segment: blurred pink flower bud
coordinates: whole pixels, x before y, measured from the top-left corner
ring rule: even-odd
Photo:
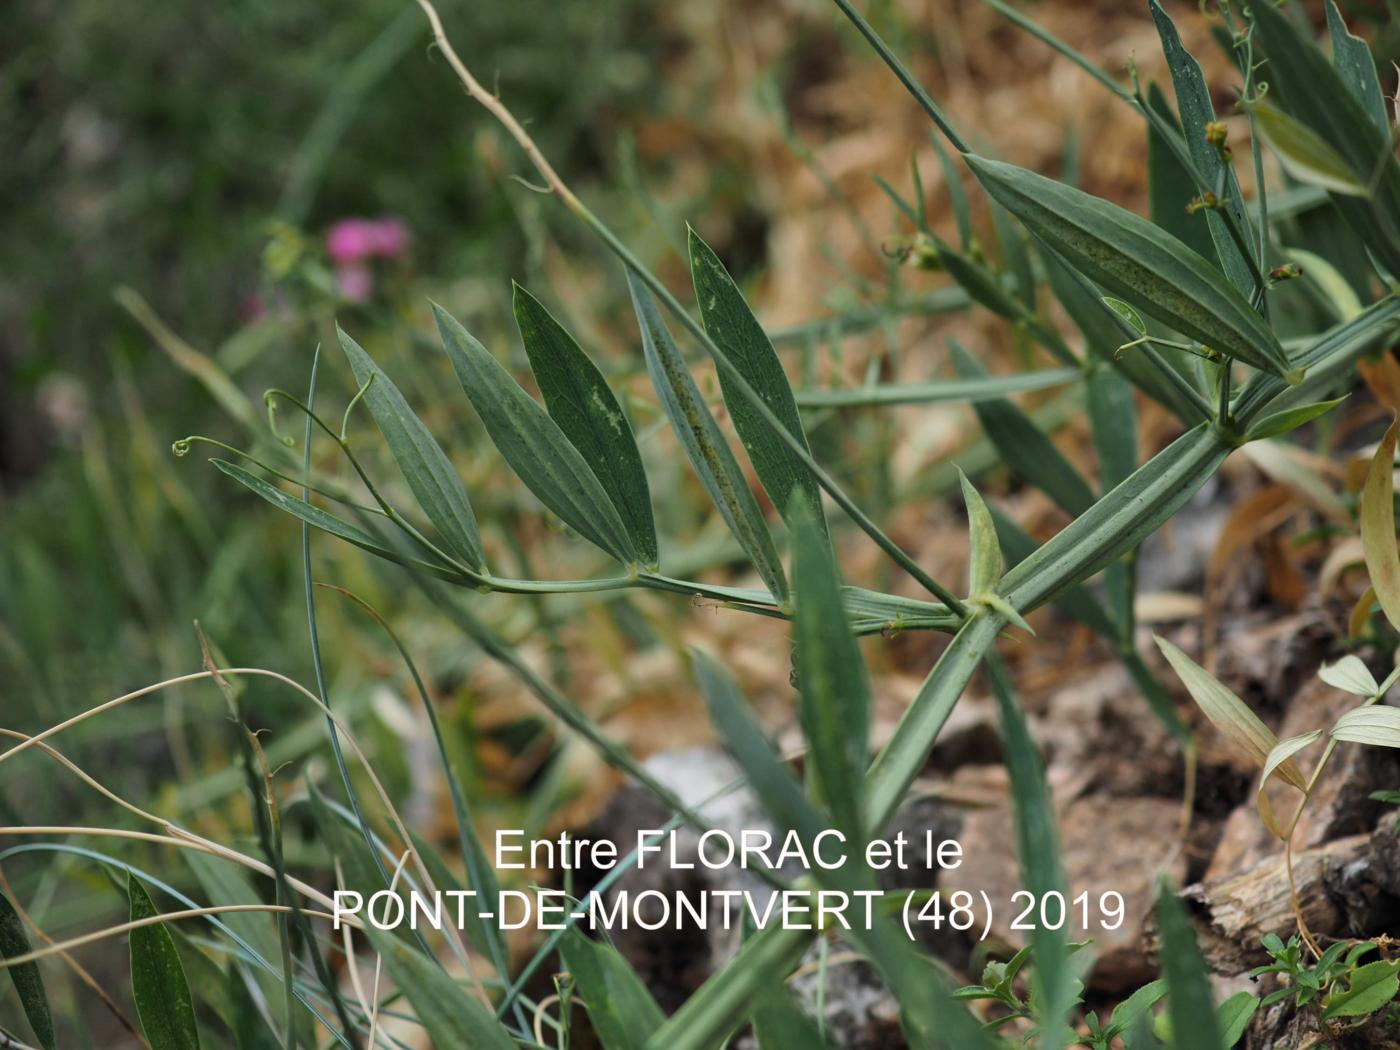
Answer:
[[[342,219],[332,225],[326,236],[326,252],[334,264],[345,264],[358,262],[374,254],[375,231],[375,224],[367,220],[356,218]]]
[[[386,217],[370,223],[370,237],[373,253],[386,258],[398,258],[407,251],[411,238],[410,231],[403,221],[394,217]]]
[[[357,263],[372,257],[396,258],[404,254],[412,237],[407,227],[399,218],[387,217],[382,219],[346,218],[334,223],[326,234],[326,251],[332,262],[339,265]]]
[[[374,287],[374,277],[369,268],[360,262],[338,267],[336,273],[339,290],[343,298],[352,303],[362,303],[371,297]]]

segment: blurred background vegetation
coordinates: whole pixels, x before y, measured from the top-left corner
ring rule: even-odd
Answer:
[[[9,724],[35,730],[117,694],[200,666],[196,619],[229,662],[312,680],[299,538],[295,526],[196,461],[172,459],[171,442],[195,432],[299,463],[302,421],[283,409],[276,424],[297,446],[286,451],[269,430],[260,394],[269,386],[304,392],[316,346],[332,347],[336,319],[383,361],[460,463],[495,562],[523,576],[582,576],[596,566],[582,546],[553,530],[491,450],[424,335],[428,296],[444,302],[500,355],[522,360],[510,323],[510,278],[540,294],[622,382],[639,364],[618,273],[532,183],[513,147],[461,94],[408,0],[361,0],[339,5],[250,0],[231,5],[20,0],[7,6],[0,81],[0,503],[0,696]],[[951,236],[952,216],[924,118],[822,0],[661,4],[644,0],[442,2],[442,16],[466,56],[487,74],[580,194],[679,287],[686,221],[714,245],[775,330],[788,330],[792,372],[806,384],[947,374],[941,319],[922,309],[947,278],[897,265],[898,238],[909,232],[871,175],[913,193],[909,154],[917,155],[931,224]],[[1087,187],[1134,207],[1146,200],[1141,124],[1080,74],[972,0],[870,0],[868,15],[961,117],[1015,161],[1050,172],[1074,164]],[[496,594],[474,607],[571,696],[639,752],[709,732],[679,672],[680,632],[715,635],[755,695],[786,680],[782,631],[656,599],[524,601]],[[314,544],[315,577],[351,588],[392,621],[429,672],[430,687],[493,820],[537,828],[596,808],[607,792],[596,759],[574,748],[401,577],[339,543]],[[241,785],[214,689],[171,692],[64,738],[64,751],[119,792],[212,833],[242,823]],[[956,578],[958,515],[935,501],[970,430],[965,408],[817,418],[812,441],[869,510],[942,578]],[[413,759],[425,732],[390,644],[354,606],[326,593],[317,602],[334,706],[356,720],[393,792],[417,801],[428,832],[443,813],[439,785],[419,783]],[[669,557],[722,578],[733,553],[644,396],[634,406]],[[1143,10],[1111,0],[1043,0],[1034,16],[1113,70],[1158,51]],[[4,823],[76,823],[101,801],[33,755],[0,771]],[[325,237],[342,219],[388,216],[408,229],[407,249],[372,264],[369,293],[347,298]],[[263,684],[246,697],[276,763],[316,755],[326,742],[320,717]],[[53,902],[53,872],[27,865],[16,891],[56,935],[93,917]],[[989,356],[1025,353],[1001,323],[968,316],[943,325]],[[334,419],[354,388],[337,351],[324,357],[321,399]],[[932,640],[914,638],[879,653],[890,674],[926,667]],[[1214,71],[1226,68],[1204,18],[1181,19],[1193,48]],[[359,452],[385,466],[371,427],[351,423]],[[314,450],[318,470],[347,476],[325,441]],[[834,324],[790,327],[841,314],[859,319],[853,340]],[[1384,5],[1357,0],[1348,14],[1363,20]]]

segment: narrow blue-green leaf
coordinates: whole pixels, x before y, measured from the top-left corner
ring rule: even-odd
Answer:
[[[653,567],[658,560],[657,539],[647,478],[631,424],[602,374],[574,338],[531,293],[516,283],[513,300],[514,313],[532,369],[550,415],[591,468],[621,516],[644,563]]]
[[[1161,965],[1168,991],[1168,1005],[1174,1046],[1199,1050],[1225,1050],[1215,1007],[1212,997],[1207,969],[1194,935],[1188,915],[1169,880],[1164,877],[1159,884],[1157,915],[1161,938]]]
[[[1194,179],[1165,137],[1156,122],[1149,121],[1146,126],[1149,215],[1155,223],[1216,265],[1219,259],[1206,214],[1190,214],[1187,209],[1190,203],[1200,192]],[[1180,133],[1177,117],[1166,97],[1154,81],[1148,88],[1147,105],[1170,127]]]
[[[665,1016],[646,987],[623,956],[612,945],[590,940],[575,923],[566,932],[559,946],[564,965],[576,981],[578,991],[587,1005],[587,1011],[594,1033],[605,1050],[642,1050],[648,1037],[665,1022]]]
[[[1291,364],[1273,332],[1234,287],[1205,259],[1154,224],[1118,206],[1022,168],[970,154],[967,163],[990,194],[1091,280],[1172,328],[1238,360],[1297,382],[1302,373]]]
[[[861,840],[863,780],[866,768],[870,705],[869,684],[863,658],[849,627],[838,572],[826,539],[804,509],[792,513],[792,576],[796,588],[793,632],[798,691],[798,709],[819,791],[839,826],[853,842]]]
[[[440,335],[459,382],[472,402],[498,450],[529,489],[556,515],[586,538],[628,566],[639,561],[639,553],[619,513],[588,464],[548,413],[520,387],[512,375],[465,328],[437,304],[433,304]]]
[[[130,964],[133,996],[142,1029],[153,1050],[198,1050],[200,1043],[194,1009],[184,970],[172,937],[162,922],[130,930],[129,934]],[[147,892],[133,873],[128,875],[129,918],[135,922],[158,914]]]
[[[211,463],[219,470],[240,483],[279,509],[315,527],[385,559],[411,565],[424,571],[451,579],[458,579],[460,574],[452,574],[443,569],[414,560],[408,560],[381,544],[366,532],[305,501],[282,490],[233,463],[218,459],[210,459]]]
[[[700,480],[773,596],[780,602],[787,598],[786,580],[768,526],[734,456],[702,398],[647,288],[628,270],[628,282],[641,333],[647,368],[664,410]]]
[[[1066,888],[1053,807],[1045,777],[1044,766],[1032,740],[1023,712],[1014,696],[1007,672],[999,659],[992,656],[987,665],[998,706],[1003,750],[1010,779],[1022,886],[1039,900],[1052,893],[1064,896]],[[1030,935],[1036,963],[1034,978],[1039,986],[1042,1011],[1038,1018],[1042,1031],[1039,1046],[1044,1050],[1058,1050],[1063,1044],[1066,1017],[1074,995],[1072,975],[1067,964],[1067,937],[1063,927],[1038,922]]]
[[[1024,317],[1024,307],[1016,301],[996,274],[983,264],[939,241],[935,241],[935,248],[939,261],[945,272],[963,288],[973,300],[1004,319],[1016,321]]]
[[[1149,7],[1158,31],[1173,83],[1188,153],[1207,186],[1214,188],[1224,180],[1223,206],[1248,243],[1250,226],[1242,195],[1232,168],[1221,159],[1215,148],[1206,138],[1206,125],[1217,120],[1209,88],[1199,64],[1185,47],[1174,24],[1157,0],[1149,0]],[[1207,211],[1206,222],[1224,271],[1237,290],[1244,295],[1253,295],[1255,284],[1249,264],[1220,216],[1213,211]]]
[[[1251,427],[1247,435],[1248,440],[1257,440],[1277,436],[1291,431],[1323,415],[1346,399],[1341,398],[1299,406],[1266,416]]]
[[[434,1047],[468,1047],[477,1050],[515,1050],[516,1042],[479,999],[469,994],[443,971],[440,965],[392,934],[367,924],[365,933],[372,947],[383,961],[385,972],[409,1003]]]
[[[1385,100],[1377,73],[1376,65],[1369,46],[1364,40],[1350,33],[1334,0],[1327,0],[1325,5],[1332,53],[1332,63],[1345,83],[1379,129],[1389,137],[1391,131],[1387,117]]]
[[[449,551],[475,569],[482,569],[485,563],[478,526],[463,485],[444,452],[420,418],[414,413],[397,387],[361,346],[343,330],[336,327],[339,338],[357,382],[365,389],[363,400],[384,437],[392,454],[421,509],[446,542]]]
[[[56,1044],[50,1007],[37,962],[8,967],[10,977],[24,1012],[36,1039],[43,1050],[55,1050]],[[31,948],[23,923],[8,897],[0,892],[0,955],[7,959],[28,954]]]
[[[1077,380],[1081,374],[1078,369],[1066,368],[1035,371],[974,379],[949,379],[925,383],[866,386],[842,389],[817,389],[798,391],[795,396],[798,404],[803,407],[846,407],[965,402],[970,403],[1001,399],[1013,394],[1050,388]]]
[[[973,236],[970,207],[967,195],[962,185],[960,173],[949,152],[938,135],[930,131],[930,138],[939,161],[949,199],[954,215],[958,231],[961,248],[966,252],[971,247]]]
[[[1008,467],[1026,482],[1040,488],[1071,516],[1078,516],[1094,503],[1094,495],[1088,484],[1043,432],[1017,407],[1008,400],[977,402],[974,407],[984,431],[995,446]],[[980,363],[956,342],[950,342],[955,369],[965,378],[980,378],[986,374]]]
[[[696,296],[705,330],[793,437],[806,448],[806,438],[791,387],[773,345],[718,256],[691,228],[688,233],[691,272]],[[787,515],[794,506],[793,496],[797,494],[824,533],[825,528],[820,489],[811,471],[785,442],[775,434],[756,408],[735,390],[733,381],[722,368],[719,372],[721,390],[737,432],[758,477],[780,514]]]
[[[1099,367],[1090,374],[1087,384],[1087,401],[1092,437],[1099,461],[1099,487],[1102,492],[1109,491],[1127,479],[1138,467],[1137,416],[1131,386],[1119,375],[1107,367]],[[1131,638],[1136,584],[1134,552],[1129,552],[1126,556],[1108,567],[1105,576],[1105,583],[1114,617],[1123,625],[1122,634]]]

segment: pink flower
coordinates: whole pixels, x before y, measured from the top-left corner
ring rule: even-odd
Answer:
[[[407,251],[411,238],[408,227],[399,219],[392,216],[379,219],[349,218],[340,220],[331,226],[326,235],[326,251],[332,262],[338,265],[357,263],[373,257],[393,258],[400,257]]]
[[[348,302],[361,303],[369,299],[374,289],[374,276],[368,267],[359,262],[337,267],[336,274],[340,293]]]

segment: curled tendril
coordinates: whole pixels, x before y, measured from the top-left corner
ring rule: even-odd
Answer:
[[[276,413],[276,401],[282,392],[275,390],[269,390],[264,393],[263,398],[267,412],[270,431],[278,442],[289,448],[295,446],[295,439],[290,436],[284,436],[278,432]]]
[[[346,440],[349,420],[353,410],[372,385],[376,375],[372,373],[366,381],[357,391],[348,404],[344,412],[340,432],[340,438],[342,442]]]
[[[178,458],[183,458],[191,451],[193,440],[191,436],[172,442],[171,451],[174,456]]]
[[[1254,93],[1243,101],[1248,105],[1252,105],[1257,103],[1267,95],[1269,88],[1269,83],[1266,81],[1258,81],[1254,86]]]

